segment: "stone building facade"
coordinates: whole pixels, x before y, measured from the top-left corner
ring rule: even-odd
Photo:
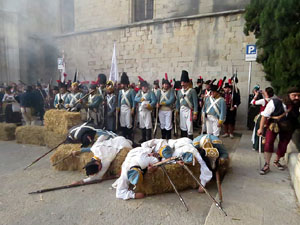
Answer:
[[[246,44],[256,43],[253,36],[246,37],[243,33],[245,7],[251,0],[121,0],[117,1],[95,0],[38,0],[34,1],[26,0],[0,0],[0,82],[22,80],[28,83],[33,83],[42,78],[44,82],[57,79],[59,75],[57,68],[57,59],[64,51],[68,79],[73,79],[74,71],[79,69],[79,80],[96,80],[97,74],[102,73],[109,75],[113,46],[116,42],[117,61],[119,72],[127,72],[132,82],[137,82],[138,75],[152,83],[156,79],[161,79],[167,72],[170,78],[178,80],[183,69],[188,71],[194,82],[200,75],[205,79],[220,79],[224,76],[231,77],[233,70],[237,70],[242,98],[242,104],[239,110],[239,124],[245,125],[245,115],[247,110],[248,82],[249,63],[244,61]],[[252,72],[252,87],[257,83],[264,87],[268,85],[264,78],[262,68],[258,63],[253,63]]]
[[[243,33],[244,20],[243,15],[245,6],[249,0],[159,0],[143,0],[144,8],[135,0],[123,0],[110,2],[102,0],[74,0],[74,30],[57,36],[57,42],[60,50],[64,50],[68,74],[73,74],[78,67],[82,79],[95,80],[98,73],[104,73],[109,75],[113,46],[116,42],[118,68],[120,73],[126,70],[132,82],[137,82],[137,76],[141,76],[150,82],[163,77],[166,72],[170,77],[178,80],[183,69],[188,71],[194,81],[201,75],[204,79],[220,79],[224,76],[231,77],[233,69],[237,70],[242,98],[242,103],[238,115],[239,125],[245,125],[245,117],[247,109],[247,96],[249,63],[245,61],[245,49],[247,44],[256,43],[253,36],[246,37]],[[251,87],[258,83],[263,87],[267,86],[261,66],[253,62]],[[142,8],[142,15],[137,15],[137,7]],[[140,20],[144,16],[146,20]]]

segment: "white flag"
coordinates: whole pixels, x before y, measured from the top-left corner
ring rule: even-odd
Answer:
[[[113,54],[112,57],[112,61],[110,73],[109,80],[114,81],[112,82],[117,82],[119,81],[119,77],[117,65],[116,54],[116,47],[114,42]]]
[[[64,51],[63,52],[62,60],[61,71],[61,82],[64,83],[65,83],[66,79],[66,75],[65,68],[66,70],[65,66]]]

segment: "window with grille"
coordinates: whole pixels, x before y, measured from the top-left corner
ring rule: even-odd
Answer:
[[[138,22],[140,21],[153,19],[153,1],[155,0],[133,0],[133,5],[134,11],[133,9],[134,17],[133,15],[134,21],[134,22]]]

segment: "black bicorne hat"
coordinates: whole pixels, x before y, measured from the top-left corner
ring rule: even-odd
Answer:
[[[210,88],[211,91],[214,91],[218,92],[218,86],[216,85],[211,85]]]
[[[121,76],[121,84],[129,85],[130,84],[128,76],[127,76],[126,72],[123,72]]]
[[[107,78],[105,74],[99,74],[98,77],[98,83],[101,84],[106,84],[107,80]]]
[[[189,76],[187,71],[183,70],[182,71],[181,78],[181,82],[184,82],[189,83],[190,81]]]

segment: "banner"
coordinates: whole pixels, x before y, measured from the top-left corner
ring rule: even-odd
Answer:
[[[109,80],[114,81],[112,82],[117,82],[119,81],[119,77],[117,65],[116,54],[116,46],[114,42],[113,54],[112,57],[112,61],[110,73]]]

